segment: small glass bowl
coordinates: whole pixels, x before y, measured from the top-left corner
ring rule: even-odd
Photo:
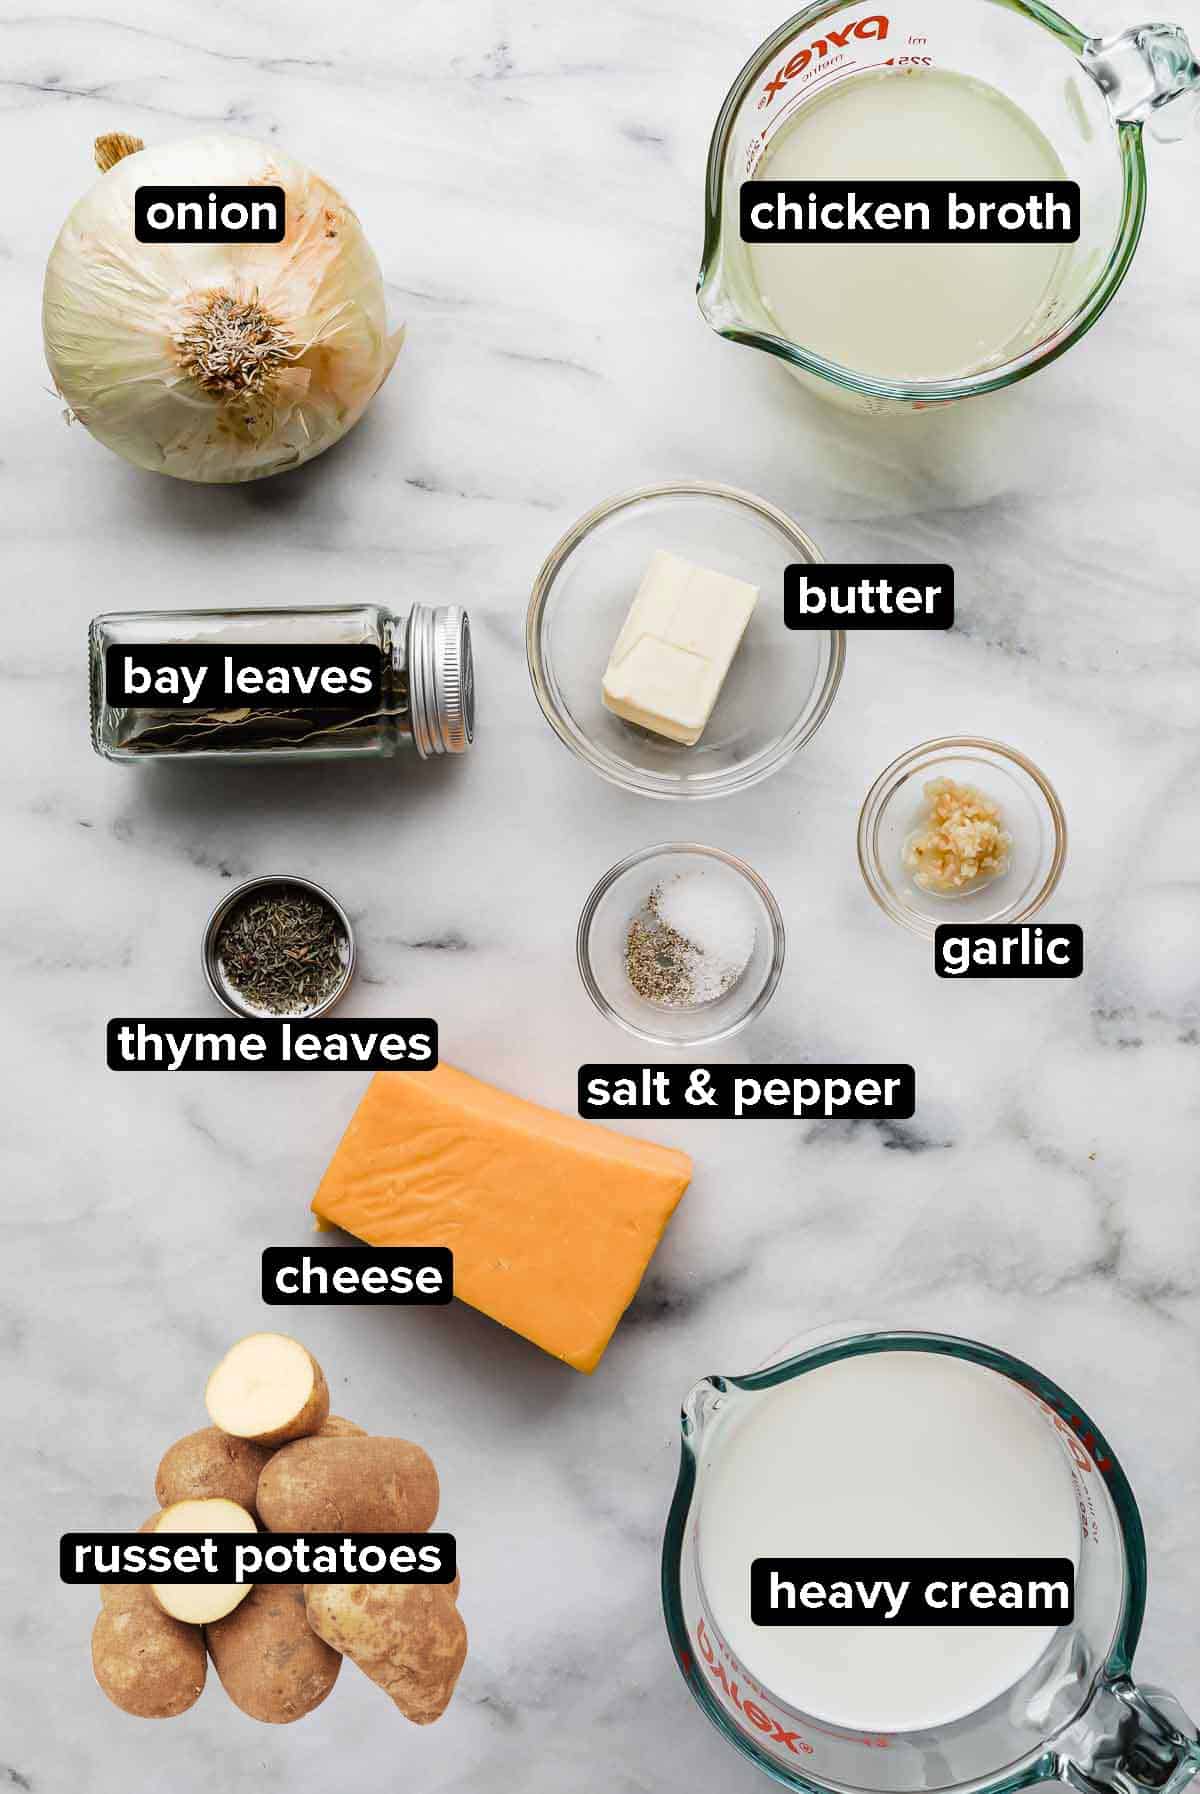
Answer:
[[[203,969],[212,993],[228,1012],[243,1019],[260,1020],[274,1019],[311,1020],[326,1014],[342,999],[353,978],[356,956],[354,932],[349,917],[334,897],[316,882],[297,876],[261,875],[244,881],[228,892],[213,910],[206,925],[202,946]],[[223,974],[217,949],[222,927],[235,906],[254,891],[267,888],[287,890],[316,898],[332,910],[341,928],[344,943],[341,977],[329,995],[318,1004],[285,1015],[256,1008],[240,995]]]
[[[889,917],[929,939],[941,923],[1012,923],[1026,921],[1039,911],[1058,883],[1065,862],[1067,839],[1065,816],[1059,798],[1046,776],[1018,750],[987,739],[966,736],[941,738],[918,745],[897,759],[878,776],[863,804],[858,823],[858,858],[867,889]],[[1006,872],[960,895],[942,896],[921,890],[903,864],[906,842],[921,822],[925,809],[924,784],[942,778],[973,786],[997,803],[1012,841]]]
[[[624,858],[602,877],[584,904],[577,931],[577,962],[586,991],[600,1013],[642,1040],[670,1047],[706,1046],[734,1035],[755,1018],[769,1002],[781,975],[785,954],[785,932],[781,912],[769,888],[748,864],[718,849],[690,842],[653,846]],[[625,962],[628,931],[654,889],[679,874],[699,870],[720,883],[735,886],[746,899],[755,921],[755,943],[746,969],[728,992],[712,1001],[688,1007],[669,1007],[643,999],[630,984]]]
[[[772,773],[811,738],[829,711],[841,680],[845,649],[841,631],[789,631],[783,621],[784,570],[790,563],[817,564],[823,558],[809,537],[779,509],[747,493],[711,483],[680,483],[647,488],[610,499],[584,516],[552,550],[535,581],[528,612],[526,639],[530,677],[543,712],[558,736],[600,776],[631,792],[665,798],[711,798],[747,788]],[[602,703],[601,682],[615,641],[652,555],[658,548],[758,586],[761,594],[705,731],[694,747],[672,742],[613,715]]]

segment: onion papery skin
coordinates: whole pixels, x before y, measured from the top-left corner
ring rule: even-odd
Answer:
[[[139,467],[190,481],[232,483],[261,478],[299,466],[339,440],[355,424],[393,367],[404,332],[388,333],[382,272],[355,214],[328,182],[275,148],[247,138],[213,134],[124,155],[75,205],[50,252],[43,299],[44,341],[50,373],[71,414],[102,443]],[[212,186],[281,185],[286,195],[286,237],[280,244],[138,244],[133,235],[134,192],[141,186]],[[190,366],[183,344],[220,294],[242,311],[253,306],[272,321],[286,347],[259,390],[216,390]]]

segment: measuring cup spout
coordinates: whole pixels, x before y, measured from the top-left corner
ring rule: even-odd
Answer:
[[[729,1385],[724,1377],[715,1374],[701,1380],[689,1393],[683,1403],[681,1411],[681,1427],[684,1438],[694,1452],[702,1435],[722,1406],[729,1391]]]
[[[1080,61],[1104,93],[1115,122],[1145,125],[1154,137],[1165,142],[1182,138],[1200,114],[1200,68],[1183,28],[1168,24],[1146,24],[1106,38],[1091,39],[1084,47]]]

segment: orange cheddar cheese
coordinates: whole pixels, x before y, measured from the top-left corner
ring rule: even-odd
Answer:
[[[444,1064],[429,1072],[378,1072],[368,1087],[311,1204],[318,1218],[377,1246],[447,1246],[453,1251],[455,1295],[582,1372],[594,1371],[691,1177],[691,1160],[683,1152],[626,1137],[595,1124],[526,1102]]]

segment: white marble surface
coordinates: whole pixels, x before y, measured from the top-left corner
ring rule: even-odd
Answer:
[[[773,364],[712,337],[692,306],[706,137],[728,80],[779,15],[771,3],[508,0],[353,6],[83,0],[69,12],[11,8],[0,21],[0,141],[8,174],[0,239],[6,372],[2,483],[6,1055],[4,1407],[8,1504],[0,1611],[0,1783],[38,1794],[363,1789],[710,1794],[763,1787],[704,1724],[672,1666],[658,1615],[656,1554],[675,1469],[677,1404],[701,1373],[747,1368],[799,1330],[845,1314],[967,1331],[1029,1356],[1081,1397],[1112,1435],[1143,1501],[1154,1566],[1141,1669],[1200,1707],[1198,1534],[1200,897],[1200,615],[1195,506],[1200,430],[1199,140],[1154,150],[1145,242],[1119,301],[1084,344],[1003,401],[879,425],[806,401]],[[117,1077],[103,1069],[108,1014],[209,1013],[197,955],[203,918],[229,880],[261,870],[302,869],[337,889],[362,931],[355,1013],[436,1014],[447,1058],[538,1100],[571,1109],[580,1060],[637,1055],[591,1010],[573,971],[574,918],[593,879],[623,851],[689,831],[748,857],[779,894],[792,946],[776,1002],[730,1057],[912,1060],[921,1104],[910,1126],[692,1124],[649,1129],[692,1150],[697,1174],[638,1301],[594,1380],[581,1379],[468,1311],[314,1310],[289,1317],[331,1371],[336,1406],[374,1430],[409,1432],[436,1453],[463,1564],[472,1655],[450,1715],[419,1732],[351,1669],[320,1714],[289,1731],[256,1727],[211,1688],[191,1715],[167,1727],[126,1720],[93,1687],[86,1646],[96,1598],[56,1580],[59,1532],[141,1522],[162,1447],[202,1419],[202,1380],[229,1340],[272,1319],[258,1299],[260,1248],[307,1237],[307,1201],[361,1089],[355,1074]],[[88,181],[91,138],[116,127],[156,139],[220,125],[278,139],[341,186],[365,221],[410,336],[395,378],[351,440],[301,473],[241,490],[197,489],[132,471],[60,418],[39,353],[41,268],[62,216]],[[805,754],[753,794],[685,815],[604,788],[551,738],[527,686],[522,625],[531,576],[559,532],[602,495],[670,475],[728,480],[787,506],[832,557],[949,559],[958,571],[961,621],[953,635],[854,639],[835,712]],[[417,598],[466,601],[475,620],[481,700],[479,747],[467,764],[253,775],[114,769],[89,751],[83,671],[87,619],[114,606]],[[868,901],[853,857],[856,806],[880,766],[916,739],[963,728],[1012,740],[1047,768],[1065,799],[1073,848],[1052,918],[1084,921],[1090,969],[1080,984],[951,985]],[[1109,29],[1131,21],[1108,0],[1084,22]]]

